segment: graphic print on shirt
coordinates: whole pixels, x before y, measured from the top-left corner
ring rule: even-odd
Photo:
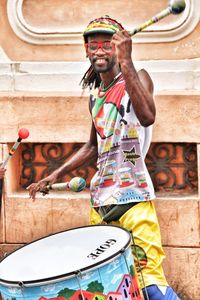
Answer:
[[[151,196],[146,177],[144,162],[141,151],[141,146],[139,140],[139,135],[141,127],[131,105],[128,95],[125,91],[123,80],[114,85],[108,92],[101,96],[100,92],[91,98],[92,116],[97,133],[98,143],[98,159],[97,164],[98,170],[91,182],[91,187],[92,205],[97,206],[113,204],[122,204],[132,202],[138,202],[151,199]]]
[[[108,138],[109,137],[113,135],[114,131],[115,125],[118,115],[123,108],[121,106],[121,100],[124,95],[124,89],[123,85],[117,85],[114,90],[113,89],[111,94],[109,89],[109,91],[103,97],[99,97],[97,96],[95,103],[95,105],[92,110],[92,114],[94,122],[97,132],[102,139]]]

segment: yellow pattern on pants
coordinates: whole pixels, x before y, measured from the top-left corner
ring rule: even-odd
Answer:
[[[108,223],[118,226],[122,227],[126,229],[130,232],[132,232],[133,238],[133,245],[131,246],[133,253],[135,264],[137,270],[139,283],[141,288],[154,284],[161,286],[169,286],[165,278],[162,266],[162,263],[165,256],[161,243],[160,230],[154,205],[152,201],[148,201],[139,203],[131,208],[125,213],[121,216],[119,220]],[[99,215],[95,209],[91,208],[90,213],[90,224],[92,225],[104,223]],[[134,249],[138,251],[136,257]],[[139,257],[139,263],[137,262]]]

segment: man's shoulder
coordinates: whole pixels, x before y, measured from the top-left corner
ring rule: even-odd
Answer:
[[[150,77],[150,76],[147,70],[143,68],[137,71],[139,77],[140,76],[145,76]]]
[[[140,80],[147,89],[148,90],[152,93],[153,93],[154,87],[152,79],[148,72],[144,69],[141,69],[138,71],[138,75]]]

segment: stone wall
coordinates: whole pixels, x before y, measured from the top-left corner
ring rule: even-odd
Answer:
[[[113,5],[105,1],[83,1],[58,1],[47,0],[6,0],[0,0],[0,89],[0,109],[1,113],[0,124],[0,158],[4,159],[17,137],[19,127],[27,127],[30,132],[29,138],[24,141],[8,164],[4,187],[0,224],[0,253],[1,257],[26,243],[49,234],[70,228],[88,224],[89,205],[89,194],[88,190],[78,194],[59,192],[53,192],[44,198],[40,194],[34,202],[30,200],[22,181],[29,176],[28,170],[23,173],[27,147],[34,147],[39,144],[62,144],[66,150],[65,158],[74,153],[77,145],[87,141],[91,122],[88,110],[88,92],[82,92],[79,82],[88,65],[83,48],[81,33],[88,21],[103,14],[108,14],[121,21],[128,30],[141,23],[167,6],[167,1],[155,0],[154,6],[149,0],[113,1]],[[156,205],[161,228],[163,243],[166,252],[165,271],[169,281],[179,293],[182,300],[200,300],[199,284],[200,280],[200,195],[199,191],[200,179],[200,137],[199,133],[200,117],[200,32],[199,18],[200,14],[200,5],[198,0],[188,0],[185,12],[179,16],[169,16],[133,38],[133,57],[137,69],[144,68],[149,72],[154,82],[157,114],[152,141],[154,146],[160,143],[165,146],[169,144],[174,150],[174,145],[194,145],[195,150],[188,158],[186,149],[184,155],[178,155],[175,162],[171,160],[170,155],[166,155],[169,162],[169,172],[159,175],[161,179],[171,173],[175,174],[176,188],[171,187],[157,192]],[[195,161],[196,167],[183,176],[182,167]],[[89,180],[94,171],[94,165],[81,171]],[[184,181],[191,183],[191,189],[185,189]],[[42,172],[39,168],[38,176],[42,176]],[[38,159],[44,162],[44,155]],[[184,156],[185,162],[179,158]],[[56,149],[51,151],[56,155]],[[155,154],[152,159],[158,158]]]

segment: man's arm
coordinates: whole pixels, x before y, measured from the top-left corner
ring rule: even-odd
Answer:
[[[59,180],[60,178],[69,172],[70,172],[80,167],[91,160],[96,158],[97,160],[97,152],[98,154],[97,146],[97,142],[96,131],[94,126],[93,123],[92,124],[89,141],[85,144],[83,146],[72,158],[67,161],[60,167],[47,177],[41,180],[37,183],[34,183],[27,187],[30,197],[34,200],[37,192],[45,190],[46,185],[48,184],[52,184]]]
[[[117,56],[118,62],[120,65],[121,69],[126,85],[126,89],[128,93],[137,117],[141,124],[141,125],[146,127],[154,123],[156,111],[153,96],[153,83],[149,75],[145,70],[140,70],[138,73],[135,68],[131,57],[132,47],[132,42],[131,38],[127,32],[123,31],[124,32],[118,32],[113,35],[113,42],[115,45]]]
[[[95,158],[97,159],[97,141],[95,128],[93,124],[92,122],[91,132],[90,133],[90,138],[88,142],[82,146],[80,150],[70,159],[66,162],[59,168],[52,173],[55,174],[57,180],[62,177],[69,172],[74,170],[80,167],[91,160]]]

